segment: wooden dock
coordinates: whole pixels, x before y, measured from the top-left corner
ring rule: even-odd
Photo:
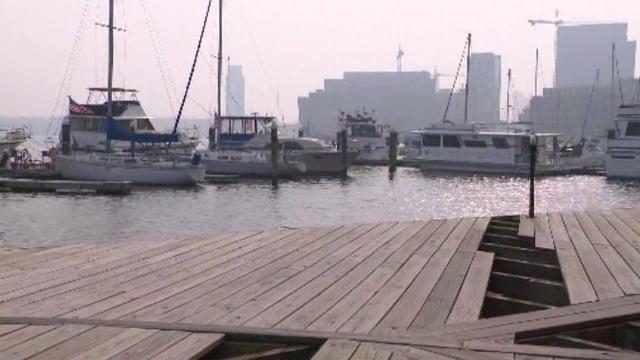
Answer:
[[[14,179],[10,178],[0,178],[0,187],[13,192],[47,192],[62,193],[85,194],[123,195],[129,195],[134,185],[128,181],[83,181],[61,180]]]
[[[474,218],[385,223],[225,235],[156,242],[132,242],[109,245],[75,245],[41,249],[0,252],[0,359],[330,359],[334,360],[391,359],[485,360],[566,359],[640,359],[640,208],[572,213],[539,214],[535,220],[522,217]]]

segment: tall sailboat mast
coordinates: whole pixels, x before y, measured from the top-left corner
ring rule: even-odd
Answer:
[[[108,69],[107,92],[107,121],[110,121],[113,116],[113,78],[114,56],[114,4],[115,0],[109,0],[109,9],[108,46]],[[109,152],[111,151],[111,142],[107,135],[106,146],[106,151]]]
[[[468,123],[469,94],[470,76],[471,65],[470,67],[471,51],[471,47],[472,37],[471,33],[468,34],[467,47],[467,73],[465,91],[465,100],[464,119],[464,123]]]
[[[107,113],[108,117],[113,117],[112,95],[113,97],[113,80],[114,46],[114,0],[109,0],[109,17],[108,40],[108,71],[107,94]]]
[[[221,128],[222,116],[222,81],[223,57],[222,59],[223,53],[223,0],[219,0],[219,22],[218,37],[217,76],[217,115],[218,119],[216,119],[216,145],[219,141]]]

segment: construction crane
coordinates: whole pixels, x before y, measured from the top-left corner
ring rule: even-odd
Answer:
[[[551,20],[547,19],[530,19],[526,21],[532,26],[539,25],[552,25],[556,27],[556,33],[554,37],[554,64],[557,64],[558,49],[557,46],[557,29],[562,26],[566,24],[567,22],[559,17],[559,10],[555,9],[555,19]],[[554,81],[553,86],[556,87],[556,79],[555,68],[553,77]]]

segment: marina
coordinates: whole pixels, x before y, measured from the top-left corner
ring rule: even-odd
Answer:
[[[537,359],[633,359],[638,358],[640,329],[635,325],[640,316],[640,210],[633,208],[603,211],[539,213],[534,220],[520,216],[482,217],[378,223],[206,236],[166,241],[136,241],[111,245],[74,245],[0,252],[0,353],[3,359],[114,359],[230,359],[240,355],[258,360],[276,354],[301,359],[524,359],[535,355]],[[624,343],[616,334],[625,330]]]

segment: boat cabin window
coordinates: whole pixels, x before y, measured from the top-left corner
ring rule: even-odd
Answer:
[[[492,140],[494,147],[500,149],[506,149],[510,148],[510,145],[506,138],[493,137]]]
[[[482,148],[486,148],[487,146],[486,142],[483,140],[465,140],[464,143],[465,147]]]
[[[441,145],[440,139],[440,135],[423,135],[423,146],[428,147],[440,147]]]
[[[301,146],[298,142],[292,141],[285,141],[283,145],[284,145],[284,150],[304,150],[303,146]],[[270,148],[270,143],[268,146],[269,150]]]
[[[626,128],[625,136],[640,136],[640,122],[629,122],[627,125],[627,130]]]
[[[149,119],[137,119],[137,130],[144,130],[151,131],[155,130]]]
[[[457,136],[448,135],[444,135],[443,138],[443,146],[446,147],[457,147],[457,148],[461,147],[461,144]]]
[[[350,126],[350,134],[348,134],[352,137],[375,137],[379,136],[377,134],[376,127],[372,125],[354,125]]]

